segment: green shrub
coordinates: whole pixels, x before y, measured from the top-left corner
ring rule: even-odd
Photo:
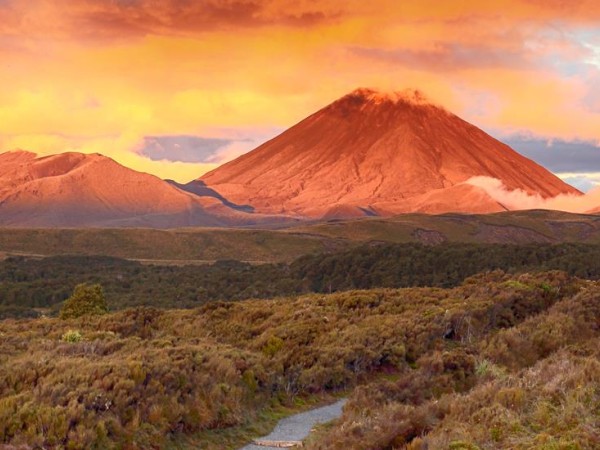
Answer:
[[[273,357],[277,353],[283,348],[284,342],[282,339],[276,336],[270,336],[266,344],[264,345],[262,350],[265,355],[269,357]]]
[[[82,336],[80,332],[76,330],[69,330],[61,336],[61,340],[65,342],[74,343],[80,342],[82,340]]]
[[[84,283],[76,286],[72,295],[64,303],[59,315],[63,319],[75,318],[86,315],[99,315],[108,313],[108,308],[102,287],[98,284],[89,285]]]

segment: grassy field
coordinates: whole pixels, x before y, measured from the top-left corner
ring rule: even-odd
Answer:
[[[331,239],[266,230],[220,229],[175,229],[171,230],[139,229],[9,229],[5,228],[0,230],[0,251],[7,255],[49,255],[66,254],[111,256],[139,260],[149,263],[154,261],[166,263],[195,262],[211,262],[216,260],[231,259],[252,262],[286,261],[307,253],[320,252],[336,246]]]
[[[253,262],[289,262],[305,254],[331,252],[370,242],[386,242],[395,243],[418,242],[434,245],[441,242],[492,243],[541,243],[574,242],[600,243],[600,217],[545,211],[528,211],[480,215],[447,214],[436,216],[417,214],[403,215],[385,219],[375,218],[307,224],[279,230],[235,229],[179,229],[165,230],[143,229],[28,229],[7,228],[0,229],[0,255],[26,254],[43,256],[60,254],[103,255],[139,260],[146,263],[169,264],[189,264],[211,262],[216,260],[231,259]]]
[[[372,218],[343,222],[330,222],[295,228],[295,230],[326,237],[365,242],[376,241],[400,243],[411,242],[436,243],[443,241],[473,243],[523,243],[546,242],[600,242],[600,216],[574,214],[551,211],[535,211],[522,211],[480,215],[446,214],[441,215],[405,214],[386,219]]]

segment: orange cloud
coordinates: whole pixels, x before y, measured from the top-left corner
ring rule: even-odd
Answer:
[[[499,132],[526,131],[539,136],[600,140],[600,98],[594,88],[600,78],[600,4],[594,1],[564,1],[502,0],[491,2],[425,0],[421,2],[308,0],[285,2],[274,0],[119,0],[109,1],[83,0],[0,0],[0,46],[3,56],[0,87],[0,150],[22,147],[44,153],[72,150],[104,153],[135,168],[183,181],[200,176],[211,164],[151,161],[137,152],[146,136],[181,135],[228,139],[223,130],[241,129],[250,137],[264,136],[264,130],[288,127],[338,97],[361,85],[397,90],[413,86],[475,124]]]
[[[13,1],[9,0],[1,16],[6,19],[1,27],[6,32],[21,33],[28,27],[27,34],[31,36],[47,36],[96,40],[128,38],[134,36],[157,35],[174,35],[207,34],[214,30],[254,28],[276,25],[295,27],[308,27],[335,19],[340,14],[337,8],[322,7],[317,3],[317,9],[312,8],[311,2],[297,2],[293,5],[282,6],[281,2],[274,0],[207,0],[193,1],[171,0],[122,0],[108,1],[86,0],[72,0],[67,3],[61,0],[29,0]]]

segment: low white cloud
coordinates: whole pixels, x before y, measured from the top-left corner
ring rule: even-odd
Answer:
[[[482,176],[469,178],[465,183],[481,188],[492,198],[510,210],[544,209],[551,210],[557,210],[576,213],[585,213],[600,207],[600,187],[597,187],[582,195],[572,194],[563,194],[550,198],[544,198],[538,194],[533,195],[521,189],[511,190],[506,187],[501,180],[494,178]]]
[[[592,52],[592,56],[586,59],[586,62],[600,68],[600,46],[592,45],[588,45],[588,47]]]

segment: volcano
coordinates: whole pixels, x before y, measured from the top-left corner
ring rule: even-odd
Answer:
[[[65,153],[39,158],[35,153],[23,151],[13,151],[0,154],[0,225],[6,226],[51,227],[70,227],[91,226],[114,227],[138,226],[159,228],[189,226],[234,226],[254,224],[277,219],[235,210],[214,196],[202,196],[184,191],[154,176],[129,169],[109,158],[98,154]]]
[[[234,203],[251,205],[257,212],[315,217],[352,217],[370,215],[390,215],[408,212],[442,213],[447,212],[484,213],[503,211],[507,208],[480,188],[469,184],[468,180],[476,175],[499,179],[509,189],[518,189],[547,198],[563,193],[580,193],[545,169],[484,132],[441,107],[430,102],[418,91],[411,90],[388,94],[369,89],[358,89],[332,103],[254,150],[202,176],[199,181]]]

